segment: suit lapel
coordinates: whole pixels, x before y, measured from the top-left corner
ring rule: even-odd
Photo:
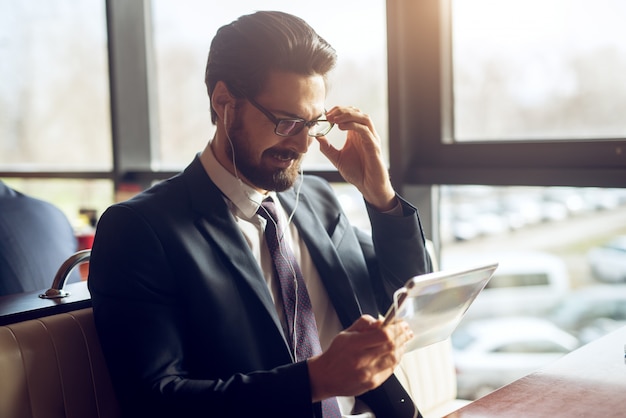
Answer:
[[[240,280],[251,288],[253,292],[272,319],[283,338],[287,351],[289,351],[288,345],[269,290],[259,266],[241,232],[234,221],[222,194],[215,184],[211,181],[197,158],[185,171],[185,174],[193,209],[198,215],[195,221],[195,225],[207,240],[208,246],[207,251],[218,251],[222,260],[227,267],[227,271],[215,271],[215,275],[222,275],[225,280]]]

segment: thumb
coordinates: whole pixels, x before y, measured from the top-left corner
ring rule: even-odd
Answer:
[[[340,151],[331,144],[325,136],[320,137],[316,137],[320,147],[320,151],[336,166],[336,164],[339,158]]]

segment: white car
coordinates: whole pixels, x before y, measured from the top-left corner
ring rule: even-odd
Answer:
[[[442,262],[442,269],[459,268],[491,262],[498,262],[499,266],[484,290],[480,293],[468,311],[465,320],[487,318],[504,315],[513,316],[528,315],[541,316],[555,306],[571,289],[569,274],[565,262],[559,257],[549,253],[530,251],[502,251],[449,258],[443,257]]]
[[[474,400],[545,366],[578,347],[578,339],[557,327],[552,323],[544,319],[532,317],[505,317],[503,318],[470,321],[462,328],[457,329],[452,336],[452,341],[457,377],[458,398]]]
[[[626,325],[626,284],[607,284],[589,286],[578,289],[562,300],[549,314],[547,318],[561,328],[575,335],[581,343],[587,343],[621,327]]]
[[[626,235],[622,235],[617,237],[603,245],[593,248],[588,252],[587,257],[593,276],[597,279],[604,282],[626,282]]]

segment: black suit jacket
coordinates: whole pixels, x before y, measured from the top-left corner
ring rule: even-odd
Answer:
[[[97,327],[113,381],[128,416],[233,417],[310,417],[317,413],[311,402],[306,362],[294,364],[267,285],[259,268],[221,194],[196,158],[183,173],[146,191],[127,202],[111,206],[100,218],[91,257],[89,282]],[[352,228],[327,183],[316,177],[306,176],[301,190],[300,203],[293,219],[307,246],[342,323],[346,327],[364,313],[376,316],[390,305],[392,292],[413,275],[429,271],[430,266],[416,210],[403,201],[404,217],[392,217],[370,211],[374,239]],[[413,417],[415,409],[411,400],[393,376],[379,388],[364,395],[365,400],[379,417]],[[279,194],[282,205],[290,212],[295,202],[295,192],[290,190]]]

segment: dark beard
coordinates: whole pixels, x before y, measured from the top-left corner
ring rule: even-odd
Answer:
[[[228,149],[231,159],[235,162],[237,172],[243,176],[255,186],[261,189],[266,190],[279,192],[287,190],[293,186],[298,177],[302,160],[302,155],[293,155],[290,153],[284,156],[298,159],[288,168],[284,169],[269,170],[258,165],[254,162],[253,157],[249,152],[248,143],[251,141],[237,117],[234,122],[228,130],[228,134],[232,142],[229,145]],[[272,149],[268,149],[263,154],[272,154],[276,152],[284,154],[289,151],[279,151]]]
[[[267,170],[261,167],[249,164],[247,160],[242,159],[240,153],[236,156],[238,163],[238,169],[242,175],[260,189],[281,192],[286,190],[292,187],[297,179],[299,172],[300,162],[294,163],[287,169]]]

